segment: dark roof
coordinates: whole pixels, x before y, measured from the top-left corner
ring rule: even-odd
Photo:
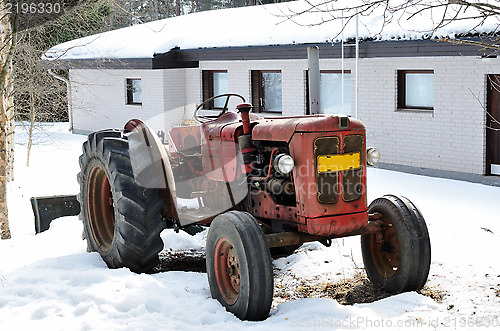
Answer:
[[[307,47],[318,46],[320,59],[341,59],[341,44],[322,43],[322,44],[281,45],[269,46],[231,47],[181,50],[177,49],[164,54],[156,54],[153,58],[153,69],[185,68],[196,67],[200,61],[270,60],[307,59]],[[480,56],[479,47],[475,46],[451,44],[443,41],[439,42],[435,40],[422,40],[408,41],[368,41],[359,43],[359,54],[360,58],[407,57],[464,56]],[[355,58],[355,47],[353,43],[344,45],[344,58]]]
[[[206,48],[181,50],[175,49],[163,54],[155,54],[153,58],[125,59],[108,59],[104,60],[94,59],[64,60],[47,61],[52,68],[91,69],[162,69],[185,68],[197,68],[200,61],[226,61],[307,59],[307,48],[313,46],[319,46],[320,59],[341,59],[341,44],[322,43],[315,44],[232,47]],[[462,56],[481,56],[488,55],[480,52],[480,47],[462,44],[454,44],[444,41],[430,40],[365,41],[359,43],[359,58],[421,57]],[[344,58],[355,58],[355,43],[346,43],[344,47]]]

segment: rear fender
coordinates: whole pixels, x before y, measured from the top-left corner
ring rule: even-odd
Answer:
[[[178,219],[176,204],[175,183],[173,174],[167,150],[152,128],[142,121],[137,119],[132,119],[126,123],[125,130],[130,131],[128,139],[129,143],[130,157],[134,176],[138,184],[147,188],[152,188],[161,189],[165,192],[164,197],[167,216],[173,219]]]

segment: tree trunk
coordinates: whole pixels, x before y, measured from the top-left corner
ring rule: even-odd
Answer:
[[[13,104],[11,78],[12,59],[14,47],[16,43],[18,16],[16,15],[12,16],[6,13],[6,1],[0,0],[0,37],[2,48],[2,52],[0,52],[0,125],[0,239],[8,239],[11,237],[8,219],[7,192],[7,182],[12,178],[13,158]]]
[[[31,150],[33,141],[33,131],[35,123],[35,107],[34,86],[33,78],[32,76],[29,80],[29,92],[30,97],[29,106],[30,122],[28,142],[27,149],[27,161],[26,166],[29,167],[30,157]]]
[[[177,0],[175,1],[176,7],[176,16],[180,16],[181,14],[181,0]]]

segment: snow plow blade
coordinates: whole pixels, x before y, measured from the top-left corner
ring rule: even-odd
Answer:
[[[35,232],[37,234],[49,229],[51,221],[57,218],[65,216],[74,216],[80,214],[80,205],[75,195],[60,195],[62,196],[40,197],[31,197],[31,202],[35,220]]]

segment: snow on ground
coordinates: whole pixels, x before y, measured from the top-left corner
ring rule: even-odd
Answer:
[[[432,264],[427,288],[446,294],[441,303],[415,292],[396,295],[370,303],[342,306],[333,299],[309,298],[289,301],[276,297],[269,319],[262,322],[243,322],[226,312],[220,304],[211,298],[205,273],[171,271],[154,274],[135,274],[126,269],[109,270],[96,253],[86,253],[86,243],[81,240],[82,227],[77,217],[66,217],[55,220],[48,231],[35,235],[29,197],[77,193],[78,157],[85,137],[69,134],[67,124],[44,125],[37,131],[29,168],[26,167],[26,134],[18,127],[16,138],[15,181],[9,185],[9,208],[12,240],[0,241],[0,330],[48,329],[53,330],[166,330],[235,329],[275,330],[294,329],[376,329],[417,327],[421,329],[456,327],[475,329],[481,326],[500,326],[500,233],[499,188],[457,181],[418,176],[377,169],[369,169],[369,201],[388,193],[407,196],[420,208],[428,224],[432,247]],[[297,279],[314,284],[325,284],[349,279],[363,270],[358,238],[338,239],[328,248],[316,243],[305,244],[292,255],[274,261],[277,287],[290,279]],[[166,250],[204,249],[204,233],[192,237],[166,230],[162,234]]]

